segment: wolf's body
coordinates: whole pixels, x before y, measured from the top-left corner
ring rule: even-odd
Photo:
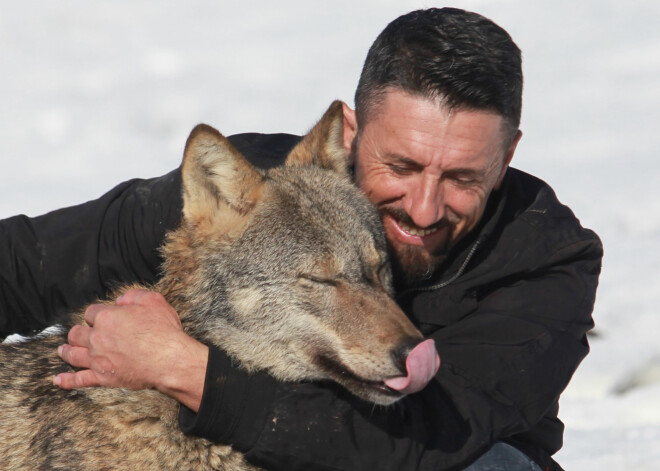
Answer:
[[[187,143],[182,170],[184,186],[184,219],[180,228],[170,234],[164,247],[164,277],[155,287],[179,313],[185,331],[203,342],[220,346],[248,370],[263,369],[281,380],[332,379],[364,399],[387,405],[402,396],[382,383],[386,379],[406,375],[405,356],[423,337],[387,295],[390,289],[385,240],[376,211],[350,181],[341,144],[341,106],[335,102],[312,132],[291,152],[286,165],[264,173],[253,168],[218,132],[202,125],[194,130]],[[61,333],[37,337],[18,344],[0,344],[0,469],[7,470],[154,470],[234,470],[253,469],[237,451],[183,434],[178,427],[178,403],[154,390],[135,391],[98,388],[64,391],[52,385],[52,375],[72,369],[58,358],[55,348],[66,341],[66,327]],[[70,324],[82,322],[83,313],[75,313]]]

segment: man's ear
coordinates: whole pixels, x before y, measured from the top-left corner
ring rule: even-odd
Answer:
[[[321,119],[303,139],[295,146],[286,159],[285,165],[292,166],[317,165],[322,168],[335,171],[341,174],[348,175],[347,160],[347,153],[343,144],[343,123],[342,102],[338,100],[332,103]]]
[[[183,209],[184,219],[196,226],[215,226],[218,222],[225,226],[236,227],[240,219],[245,219],[261,196],[263,187],[263,175],[245,159],[243,155],[221,134],[210,126],[200,124],[193,129],[186,143],[182,171],[184,208]]]
[[[499,189],[504,179],[507,170],[513,158],[516,149],[519,142],[522,137],[522,131],[518,130],[507,150],[504,159],[504,164],[495,186],[494,187],[495,191]]]

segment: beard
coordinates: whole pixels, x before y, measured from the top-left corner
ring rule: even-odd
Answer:
[[[388,236],[387,240],[395,287],[398,289],[414,287],[431,278],[439,266],[445,259],[450,247],[452,225],[447,219],[442,219],[431,227],[448,231],[447,236],[444,241],[430,250],[423,246],[399,244],[391,242]],[[416,226],[405,211],[399,208],[383,206],[378,209],[382,219],[387,215],[411,227]]]

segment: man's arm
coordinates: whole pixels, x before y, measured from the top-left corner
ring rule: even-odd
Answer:
[[[134,180],[121,184],[98,199],[76,206],[59,210],[34,218],[19,216],[0,221],[0,337],[15,333],[26,334],[40,330],[57,322],[58,316],[76,309],[105,295],[120,282],[154,282],[161,261],[158,248],[166,231],[178,225],[181,216],[180,173],[176,170],[164,176],[149,180]]]

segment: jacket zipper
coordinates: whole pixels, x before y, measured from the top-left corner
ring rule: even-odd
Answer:
[[[434,285],[426,287],[409,288],[403,291],[395,297],[399,298],[411,292],[424,292],[431,291],[443,288],[452,283],[462,275],[471,259],[476,252],[482,241],[482,237],[475,241],[462,264],[454,275],[447,279]]]

